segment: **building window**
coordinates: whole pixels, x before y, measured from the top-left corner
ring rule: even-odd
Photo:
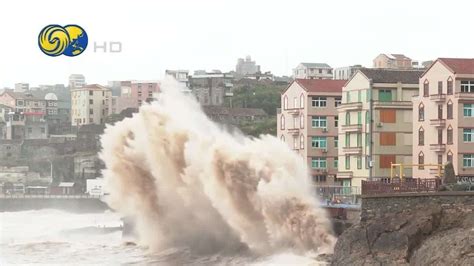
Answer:
[[[304,120],[305,116],[303,114],[301,115],[300,116],[300,128],[303,129],[304,127]]]
[[[326,169],[327,167],[326,158],[322,157],[312,157],[312,161],[311,166],[313,169]]]
[[[304,95],[302,93],[300,96],[300,108],[304,108],[304,101],[305,103],[304,99]]]
[[[324,116],[312,116],[312,127],[315,128],[327,128],[327,118]]]
[[[466,93],[474,93],[474,80],[470,80],[472,81],[461,81],[461,92]]]
[[[297,99],[297,97],[294,97],[293,103],[293,107],[294,109],[298,108]]]
[[[304,149],[304,136],[302,133],[300,136],[300,149]]]
[[[380,158],[379,167],[382,169],[390,169],[392,163],[396,163],[396,156],[394,155],[380,155],[379,158]]]
[[[298,128],[298,121],[299,121],[298,117],[294,116],[293,119],[293,128],[296,129]]]
[[[447,93],[448,95],[452,95],[453,93],[453,82],[451,76],[447,81]]]
[[[345,155],[345,169],[348,170],[350,169],[350,155]]]
[[[442,154],[438,154],[437,159],[437,161],[438,165],[442,165],[443,163],[443,158]]]
[[[419,105],[418,120],[420,121],[424,121],[424,105],[422,103]]]
[[[286,95],[285,95],[283,99],[283,104],[284,110],[287,110],[288,108],[288,99]]]
[[[334,119],[334,124],[337,129],[338,126],[338,116],[335,116]]]
[[[366,147],[368,147],[370,143],[370,134],[369,133],[365,133],[365,143]]]
[[[357,147],[362,147],[362,133],[357,133]]]
[[[420,152],[418,156],[418,165],[419,163],[418,168],[419,170],[423,170],[424,168],[424,156],[423,152]]]
[[[359,156],[357,156],[357,169],[362,169],[362,158],[359,154]]]
[[[94,119],[91,117],[90,116],[89,121],[90,123],[94,123]]]
[[[338,146],[338,136],[334,137],[334,147],[337,148]]]
[[[327,98],[325,97],[312,97],[312,107],[326,107],[327,105]]]
[[[370,100],[370,89],[367,89],[366,92],[366,102],[369,102]]]
[[[89,109],[89,114],[92,115],[93,115],[93,109]]]
[[[474,142],[474,129],[468,128],[464,128],[463,131],[463,141],[466,142]]]
[[[452,163],[453,163],[453,154],[450,150],[447,154],[447,162]]]
[[[473,168],[474,166],[474,154],[464,154],[463,157],[463,167],[469,168]]]
[[[281,135],[281,138],[280,138],[282,142],[285,142],[285,136],[283,135]]]
[[[31,134],[32,132],[32,128],[30,127],[28,127],[28,133]]]
[[[341,97],[336,97],[335,100],[335,107],[336,107],[340,106],[342,101],[341,102]]]
[[[346,103],[350,103],[351,101],[351,96],[350,98],[351,95],[349,91],[347,91],[346,94]]]
[[[443,144],[443,129],[438,129],[438,144]]]
[[[296,150],[298,149],[298,138],[299,137],[295,136],[293,138],[293,149]]]
[[[43,127],[40,128],[42,134],[46,133],[45,132],[45,128]]]
[[[336,158],[338,157],[334,158],[334,168],[337,169],[338,169],[338,158]]]
[[[91,89],[89,92],[90,97],[91,96],[93,96],[93,91]]]
[[[381,109],[380,112],[380,122],[387,123],[396,123],[396,109]]]
[[[453,144],[453,130],[451,126],[449,126],[447,130],[447,144]]]
[[[440,95],[444,93],[442,93],[443,89],[443,82],[442,81],[438,81],[438,94]]]
[[[392,101],[392,90],[379,90],[379,101],[386,102]]]
[[[367,112],[366,110],[365,115],[366,124],[369,124],[370,122],[370,114],[368,110]]]
[[[429,84],[428,80],[425,80],[423,88],[423,95],[424,97],[428,97],[429,95]]]
[[[317,136],[313,136],[312,139],[312,148],[316,148],[325,149],[327,148],[327,137]]]
[[[322,182],[326,182],[326,175],[313,175],[313,182],[319,183]]]
[[[443,107],[442,105],[438,105],[438,119],[443,119]]]
[[[379,133],[379,137],[380,145],[383,146],[396,146],[396,133],[394,132],[381,132]]]
[[[452,102],[448,102],[447,107],[447,119],[453,119],[453,106]]]
[[[351,124],[350,117],[350,112],[346,112],[346,116],[345,123],[346,125],[350,125]]]
[[[362,115],[361,111],[358,111],[357,115],[357,119],[358,123],[356,124],[361,125],[362,123]]]
[[[350,147],[350,134],[351,133],[347,132],[345,134],[345,147]]]
[[[281,115],[280,120],[280,127],[283,131],[285,128],[285,119],[284,115]]]
[[[362,93],[360,89],[358,92],[358,102],[362,102]]]
[[[465,117],[474,117],[474,104],[464,104],[463,107],[463,112]]]
[[[89,104],[93,104],[93,99],[90,99],[89,102]]]

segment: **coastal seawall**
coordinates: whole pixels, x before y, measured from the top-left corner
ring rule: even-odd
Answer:
[[[102,212],[109,209],[106,203],[99,198],[95,197],[53,196],[47,197],[0,197],[0,212],[26,211],[27,210],[52,209],[57,209],[77,213],[86,213]]]

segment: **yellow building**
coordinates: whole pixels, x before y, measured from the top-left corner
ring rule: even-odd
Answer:
[[[112,114],[112,110],[111,106],[112,102],[112,93],[110,89],[96,84],[91,84],[83,87],[71,90],[71,122],[73,126],[78,126],[90,124],[100,124],[104,123],[105,119],[108,115]]]

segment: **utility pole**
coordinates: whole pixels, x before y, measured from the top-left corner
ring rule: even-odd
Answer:
[[[368,94],[370,98],[369,103],[369,112],[370,124],[369,141],[370,139],[369,146],[369,174],[369,181],[372,181],[373,177],[373,127],[374,119],[372,90],[373,90],[373,81],[371,78],[369,81],[369,94]]]

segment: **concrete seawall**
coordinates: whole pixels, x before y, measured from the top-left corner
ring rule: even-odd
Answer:
[[[8,212],[32,210],[47,209],[57,209],[77,213],[86,213],[102,212],[109,209],[106,203],[105,203],[98,198],[56,198],[50,197],[46,198],[10,197],[4,197],[0,199],[0,212]]]

